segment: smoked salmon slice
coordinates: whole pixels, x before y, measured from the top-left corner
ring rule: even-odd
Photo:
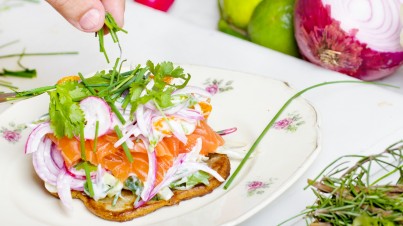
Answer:
[[[94,140],[85,140],[85,146],[86,160],[95,165],[101,164],[102,167],[109,171],[118,179],[123,182],[132,174],[136,175],[141,181],[145,182],[148,172],[149,165],[148,160],[147,150],[142,141],[135,142],[133,149],[130,150],[133,158],[133,162],[129,162],[121,146],[115,148],[114,145],[119,139],[115,133],[110,133],[97,138],[97,146],[94,150]],[[174,136],[166,137],[158,143],[155,149],[157,160],[157,173],[156,184],[162,181],[165,174],[172,165],[176,157],[180,154],[190,152],[196,143],[197,139],[201,137],[202,143],[201,155],[207,155],[215,151],[220,146],[224,144],[223,138],[219,135],[204,121],[200,121],[194,132],[186,137],[189,139],[185,145]],[[80,141],[75,138],[69,138],[65,137],[58,139],[52,134],[47,135],[56,145],[58,150],[60,150],[65,162],[67,168],[73,167],[82,160],[81,156]]]

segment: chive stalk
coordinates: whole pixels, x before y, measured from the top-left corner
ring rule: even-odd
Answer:
[[[98,120],[96,121],[95,130],[94,140],[93,147],[94,145],[93,149],[93,152],[96,153],[97,149],[98,136],[99,130],[99,122]]]
[[[224,186],[224,189],[228,189],[228,188],[245,164],[257,147],[262,139],[264,138],[266,134],[269,130],[274,124],[279,117],[293,100],[294,100],[306,92],[315,88],[327,85],[343,83],[352,83],[369,84],[373,84],[392,87],[397,87],[390,85],[381,83],[351,80],[340,80],[342,81],[323,82],[306,88],[298,92],[288,99],[275,115],[267,125],[255,141],[238,166],[234,172],[227,181]]]
[[[129,149],[125,141],[124,143],[123,141],[122,145],[123,151],[124,149],[125,154],[131,164],[133,162],[133,158]],[[120,130],[118,125],[117,124],[114,128],[115,131],[119,139],[121,139],[123,136],[121,130]]]
[[[86,177],[86,181],[88,188],[88,192],[89,190],[90,197],[94,197],[94,193],[93,186],[90,174],[90,172],[87,161],[85,147],[84,129],[84,125],[82,124],[80,124],[80,140],[81,158],[83,159],[84,163],[84,169]]]

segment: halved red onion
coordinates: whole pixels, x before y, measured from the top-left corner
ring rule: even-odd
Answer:
[[[46,122],[39,124],[36,128],[32,130],[25,145],[25,154],[28,154],[33,153],[37,151],[40,143],[42,142],[45,135],[53,132],[50,126],[50,124],[49,122]]]
[[[295,6],[294,23],[295,31],[295,35],[300,51],[305,58],[314,64],[364,80],[375,80],[389,75],[396,71],[401,65],[403,61],[403,48],[400,44],[400,33],[403,27],[399,14],[401,4],[401,0],[390,0],[386,1],[372,0],[361,1],[347,0],[297,0]]]
[[[101,98],[92,96],[84,99],[80,102],[80,107],[84,113],[86,122],[84,129],[84,135],[85,139],[91,139],[91,140],[95,139],[96,126],[96,122],[99,122],[98,132],[98,136],[101,136],[107,133],[111,129],[112,123],[112,116],[110,107],[106,101]]]

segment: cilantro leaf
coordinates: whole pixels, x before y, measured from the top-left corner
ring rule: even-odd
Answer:
[[[55,90],[49,92],[50,98],[49,112],[51,127],[56,137],[60,138],[64,136],[71,138],[75,135],[78,135],[80,130],[80,124],[83,124],[85,120],[84,115],[78,103],[74,101],[72,96],[76,97],[82,97],[86,95],[84,89],[80,89],[78,83],[73,81],[69,81],[61,84],[57,85]]]

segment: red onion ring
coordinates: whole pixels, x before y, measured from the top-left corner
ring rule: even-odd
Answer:
[[[51,130],[50,124],[49,122],[46,122],[39,124],[37,127],[32,130],[28,137],[27,141],[25,145],[25,154],[28,154],[33,153],[37,151],[40,143],[45,135],[49,133],[53,133],[52,128]]]
[[[32,157],[33,163],[34,168],[38,176],[45,182],[52,185],[56,186],[57,177],[60,172],[60,169],[59,169],[54,165],[52,160],[50,156],[51,142],[49,139],[42,139],[38,146],[39,146],[36,152],[34,152]],[[50,153],[45,155],[45,152]],[[46,159],[44,158],[50,158],[48,159],[44,160]]]

